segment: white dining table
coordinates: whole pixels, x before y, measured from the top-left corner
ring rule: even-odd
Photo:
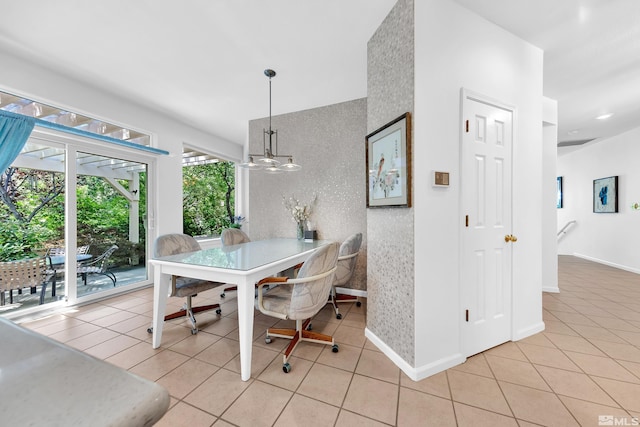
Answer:
[[[241,377],[243,381],[250,380],[251,371],[255,284],[263,278],[276,274],[304,261],[316,249],[331,242],[320,240],[308,241],[293,239],[276,238],[249,242],[230,246],[206,249],[194,252],[168,256],[153,259],[149,261],[154,267],[154,297],[152,345],[154,349],[160,347],[168,294],[172,275],[202,279],[236,285],[237,292]]]

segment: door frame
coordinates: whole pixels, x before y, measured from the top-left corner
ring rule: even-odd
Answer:
[[[459,192],[459,215],[463,228],[465,215],[462,186],[464,185],[462,177],[463,175],[463,146],[465,130],[465,119],[466,115],[465,102],[467,100],[478,102],[511,112],[511,163],[509,171],[511,182],[511,204],[510,208],[511,222],[511,234],[513,233],[514,215],[513,201],[514,191],[514,182],[513,178],[515,161],[517,118],[517,107],[494,98],[466,88],[461,86],[460,93],[460,115],[459,154],[460,182],[461,188]],[[514,329],[514,324],[513,259],[513,249],[511,254],[510,285],[511,289],[509,302],[510,320],[509,335],[512,342],[515,336]],[[460,346],[460,351],[465,358],[469,357],[463,329],[465,326],[465,319],[461,317],[459,334]],[[459,265],[461,268],[465,267],[464,258],[464,236],[462,230],[459,234]],[[462,314],[464,309],[462,274],[459,274],[459,313]]]
[[[77,225],[77,203],[75,190],[77,181],[76,160],[77,152],[87,152],[108,157],[119,157],[146,164],[147,168],[147,232],[145,248],[146,270],[146,279],[140,281],[99,292],[78,297],[76,289],[68,281],[69,277],[76,277],[76,263],[65,263],[65,297],[59,300],[7,313],[2,316],[11,319],[46,311],[84,304],[133,291],[147,287],[153,283],[153,277],[151,265],[148,261],[151,257],[151,244],[156,235],[155,226],[155,220],[157,209],[157,163],[158,155],[139,150],[133,147],[110,145],[106,143],[86,136],[71,134],[53,129],[36,127],[31,133],[30,138],[42,143],[61,148],[65,150],[64,170],[65,174],[65,242],[68,253],[76,253]]]

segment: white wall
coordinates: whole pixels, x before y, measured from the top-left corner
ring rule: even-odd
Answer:
[[[363,233],[363,243],[357,260],[355,275],[347,287],[363,291],[367,289],[366,265],[367,257],[367,222],[365,198],[366,184],[364,172],[365,156],[363,139],[366,131],[367,100],[363,98],[340,103],[272,117],[272,129],[278,131],[279,152],[293,154],[294,160],[302,166],[302,171],[277,174],[269,174],[263,171],[246,172],[249,176],[249,203],[241,213],[249,218],[247,226],[243,227],[252,239],[296,236],[296,225],[283,204],[283,197],[288,198],[294,196],[303,204],[311,203],[314,193],[318,197],[310,219],[320,239],[341,242],[354,233]],[[263,118],[249,121],[249,140],[252,153],[261,153],[263,149],[263,130],[269,127],[269,118]]]
[[[400,366],[406,365],[415,366],[415,312],[414,282],[415,276],[414,255],[414,209],[405,207],[381,207],[367,209],[367,233],[368,237],[367,268],[367,326],[364,334]],[[414,0],[399,0],[370,39],[367,46],[367,135],[407,112],[413,114],[415,88],[414,67]],[[417,169],[413,163],[412,173]]]
[[[460,307],[459,278],[460,233],[463,222],[460,210],[460,91],[463,87],[517,107],[514,125],[513,174],[513,232],[519,239],[513,255],[513,340],[520,339],[542,329],[541,275],[542,129],[542,51],[483,19],[450,0],[421,0],[415,2],[415,98],[414,137],[415,281],[416,369],[419,376],[430,375],[458,362],[460,355],[460,324],[464,316]],[[430,175],[431,170],[450,171],[451,186],[446,189],[431,187]]]
[[[155,147],[169,151],[171,156],[160,156],[158,160],[158,193],[155,222],[156,233],[182,232],[182,193],[181,164],[182,144],[187,143],[195,147],[205,148],[229,160],[240,160],[242,156],[242,142],[235,144],[181,123],[172,118],[134,103],[110,93],[105,92],[43,68],[0,50],[0,90],[8,92],[91,117],[140,131],[152,135],[152,142]],[[100,82],[94,82],[98,87]]]
[[[559,293],[558,282],[557,232],[557,182],[556,178],[557,164],[557,102],[548,98],[544,98],[543,111],[543,197],[541,206],[543,226],[541,235],[542,241],[542,291]]]
[[[564,208],[557,210],[559,228],[571,220],[578,221],[560,241],[558,247],[558,253],[578,256],[634,272],[640,273],[640,210],[630,209],[633,203],[640,203],[640,169],[639,165],[640,153],[640,127],[633,130],[597,143],[592,144],[558,157],[558,175],[563,177]],[[593,213],[593,180],[616,175],[619,177],[618,213],[599,214]]]

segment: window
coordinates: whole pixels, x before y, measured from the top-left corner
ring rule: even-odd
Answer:
[[[149,175],[155,164],[155,156],[120,147],[107,147],[95,140],[36,128],[19,156],[0,177],[4,193],[0,205],[0,260],[5,261],[48,255],[47,265],[55,280],[47,286],[43,305],[39,305],[39,288],[35,292],[25,289],[5,299],[14,303],[0,307],[0,313],[12,316],[55,306],[75,304],[135,289],[150,284],[147,268],[148,248],[148,234],[146,220],[153,193],[149,191]],[[83,247],[88,247],[88,253],[79,253]],[[112,246],[117,246],[117,250],[109,252]]]
[[[219,236],[223,229],[227,228],[234,223],[235,189],[235,166],[234,162],[221,161],[217,160],[191,166],[183,166],[183,232],[195,236]]]

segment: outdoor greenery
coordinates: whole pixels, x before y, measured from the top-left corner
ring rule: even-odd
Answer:
[[[231,226],[234,222],[235,168],[233,163],[227,162],[220,162],[211,164],[191,166],[183,168],[183,232],[194,236],[209,235],[219,236],[223,229]]]
[[[64,174],[23,168],[7,168],[0,178],[0,261],[16,260],[44,254],[49,247],[64,246]],[[119,194],[107,181],[95,176],[79,176],[76,189],[77,203],[78,245],[91,244],[91,252],[97,255],[114,243],[120,247],[112,257],[117,265],[123,265],[145,257],[146,173],[140,173],[140,243],[128,242],[129,224],[129,207],[127,199]],[[234,163],[221,162],[213,164],[183,167],[184,183],[184,232],[193,235],[216,235],[234,222]],[[127,181],[120,181],[121,185],[127,188]]]

